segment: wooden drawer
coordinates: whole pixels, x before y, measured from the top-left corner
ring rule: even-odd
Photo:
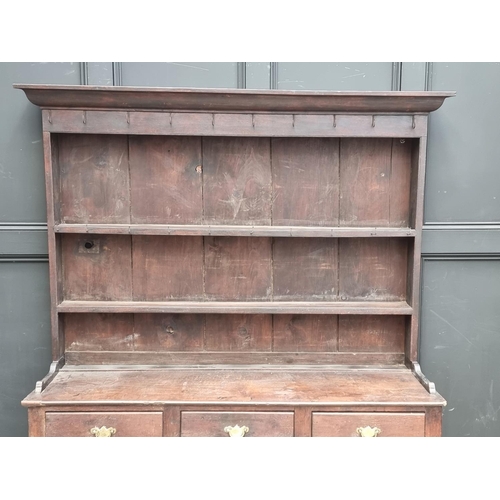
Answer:
[[[45,435],[49,437],[95,437],[91,430],[95,428],[100,428],[103,426],[115,429],[114,437],[161,437],[163,434],[163,416],[162,412],[46,412]]]
[[[384,413],[380,412],[334,413],[329,413],[313,412],[312,419],[312,437],[333,437],[337,436],[341,437],[358,436],[357,428],[363,428],[368,426],[380,429],[379,437],[424,437],[425,413]]]
[[[237,426],[249,428],[244,435],[248,437],[292,437],[294,433],[294,412],[213,412],[183,411],[181,419],[181,436],[190,437],[220,437],[229,436],[229,431],[225,428]]]

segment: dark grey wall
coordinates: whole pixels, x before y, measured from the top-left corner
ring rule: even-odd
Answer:
[[[458,96],[445,102],[444,106],[431,116],[423,249],[421,363],[425,373],[448,401],[444,414],[444,436],[500,436],[498,417],[500,406],[500,369],[495,360],[500,351],[500,172],[498,166],[500,124],[497,119],[500,103],[494,92],[500,83],[500,63],[291,63],[102,63],[0,63],[0,193],[0,436],[22,436],[27,434],[26,412],[20,405],[21,400],[47,372],[50,361],[48,274],[46,259],[45,204],[39,110],[25,99],[23,92],[12,89],[12,82],[39,83],[200,87],[354,90],[458,90]]]

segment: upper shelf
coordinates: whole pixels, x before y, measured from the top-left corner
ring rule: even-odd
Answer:
[[[148,224],[57,224],[54,229],[56,233],[99,234],[124,234],[147,235],[174,235],[197,236],[244,236],[267,237],[321,237],[330,238],[353,237],[414,237],[416,233],[415,229],[396,227],[329,227],[307,226],[268,226],[258,225],[254,226],[248,225],[202,225]]]
[[[141,109],[212,112],[300,112],[333,113],[342,112],[365,113],[427,113],[439,109],[445,98],[455,96],[455,92],[438,92],[374,91],[370,92],[263,90],[233,89],[206,89],[184,88],[75,86],[31,84],[15,84],[14,88],[22,89],[32,103],[44,108],[111,109]]]

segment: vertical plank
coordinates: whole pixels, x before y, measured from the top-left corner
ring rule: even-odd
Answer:
[[[31,407],[27,410],[28,412],[28,421],[29,437],[45,437],[45,409],[40,407]]]
[[[181,433],[181,411],[179,406],[168,406],[164,408],[163,417],[163,437],[180,437]]]
[[[271,351],[272,343],[272,315],[242,315],[206,314],[206,324],[205,345],[207,351]]]
[[[392,239],[386,238],[348,238],[339,240],[339,284],[341,300],[374,300],[389,301],[394,300],[398,301],[406,299],[407,253],[408,241],[403,238]]]
[[[312,433],[312,413],[310,408],[299,406],[294,409],[294,437],[311,437]]]
[[[405,326],[405,317],[401,316],[351,316],[348,315],[339,317],[339,351],[352,352],[404,352]]]
[[[338,240],[325,238],[300,238],[296,239],[276,238],[273,241],[273,294],[274,300],[335,300],[338,294],[337,288],[338,284]]]
[[[131,237],[126,235],[90,235],[66,234],[62,236],[64,298],[71,300],[130,300],[132,296],[132,286]]]
[[[196,224],[202,222],[202,180],[201,139],[197,137],[172,137],[130,136],[129,142],[131,197],[131,223],[159,223]]]
[[[369,139],[347,138],[341,140],[340,155],[340,226],[388,226],[390,221],[390,206],[389,201],[392,139]]]
[[[273,225],[281,225],[338,226],[339,186],[339,140],[334,138],[276,138],[271,140],[272,148],[273,195]]]
[[[203,138],[203,198],[205,222],[209,224],[216,224],[271,225],[271,184],[270,141],[266,138],[243,138],[215,137],[213,138]]]
[[[60,171],[58,161],[58,143],[57,139],[47,132],[43,132],[44,161],[47,211],[48,247],[49,261],[49,278],[51,309],[51,328],[52,360],[55,361],[64,355],[64,332],[62,324],[56,310],[57,304],[61,302],[62,296],[63,281],[61,269],[62,256],[60,239],[57,238],[54,231],[54,224],[60,220]]]
[[[203,237],[136,236],[132,236],[133,268],[133,292],[134,300],[152,301],[173,299],[178,300],[194,300],[201,299],[203,295]]]
[[[389,201],[389,225],[392,227],[409,227],[410,221],[410,192],[412,168],[411,163],[411,157],[413,142],[411,139],[394,139],[392,146]]]
[[[278,352],[330,352],[338,350],[338,321],[336,315],[280,315],[274,315],[273,322],[273,351]]]
[[[63,314],[66,351],[129,351],[134,349],[134,318],[133,314]]]
[[[112,136],[60,134],[59,139],[59,160],[61,179],[61,205],[62,221],[68,223],[130,223],[130,203],[129,182],[128,151],[127,136],[116,135]]]
[[[442,407],[430,407],[426,408],[425,423],[425,437],[442,437]]]
[[[135,341],[134,346],[136,351],[195,351],[203,349],[203,339],[205,319],[204,315],[198,314],[136,314],[134,331]]]
[[[270,300],[272,293],[271,255],[271,238],[227,237],[205,237],[205,286],[206,298],[214,300]]]

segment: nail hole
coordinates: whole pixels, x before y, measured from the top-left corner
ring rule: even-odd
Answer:
[[[84,244],[84,246],[86,249],[90,249],[94,247],[94,242],[92,241],[86,241]]]
[[[174,335],[174,329],[169,325],[165,327],[166,334],[167,333],[172,335],[173,333]]]

